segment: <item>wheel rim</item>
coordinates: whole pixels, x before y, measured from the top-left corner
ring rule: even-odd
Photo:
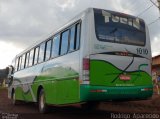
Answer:
[[[13,104],[15,104],[15,93],[13,93],[13,98],[12,101],[13,99]]]
[[[44,109],[45,103],[44,95],[43,93],[40,97],[40,108],[43,109]]]

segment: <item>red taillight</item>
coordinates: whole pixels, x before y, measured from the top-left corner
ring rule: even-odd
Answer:
[[[90,66],[90,62],[89,58],[83,58],[83,84],[89,84],[89,74]]]
[[[89,59],[88,58],[84,58],[83,61],[83,70],[89,70],[90,64]]]

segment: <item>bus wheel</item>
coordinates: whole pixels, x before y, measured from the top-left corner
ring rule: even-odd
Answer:
[[[15,92],[13,90],[12,95],[12,104],[15,105],[19,104],[19,102],[20,101],[16,100]]]
[[[48,111],[48,107],[45,100],[45,94],[43,89],[42,88],[39,94],[39,101],[38,99],[39,111],[41,113],[47,113]]]

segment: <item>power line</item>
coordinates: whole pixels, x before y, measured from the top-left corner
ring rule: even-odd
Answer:
[[[160,17],[158,17],[158,18],[148,24],[148,26],[149,26],[159,21],[160,19]],[[160,8],[156,3],[151,0],[149,1],[153,3],[152,4],[158,8],[159,10]]]
[[[144,11],[137,15],[137,17],[143,14],[147,11],[152,7],[155,6],[159,8],[156,4],[156,3],[151,0],[150,0],[153,4],[144,10]]]
[[[143,14],[147,11],[152,7],[153,7],[153,4],[147,8],[143,11],[137,15],[137,17],[141,16]]]
[[[155,23],[160,20],[160,17],[159,17],[153,21],[147,25],[149,26]]]
[[[136,16],[138,17],[145,13],[146,12],[155,5],[151,4],[153,5],[149,4],[151,5],[137,15]],[[130,6],[131,10],[130,8],[131,11],[136,9],[135,7],[134,9],[135,5],[142,6],[140,5],[145,3],[143,2],[135,2],[134,0],[134,5],[132,4],[131,8]],[[138,8],[139,8],[139,7],[138,6]],[[132,8],[133,8],[133,9],[132,10]],[[124,12],[124,11],[123,10],[123,12]]]
[[[156,6],[158,8],[160,7],[156,5],[156,3],[151,0],[149,1],[152,2],[152,5],[151,5],[143,11],[137,15],[137,17],[141,16],[143,14],[148,11],[148,10],[154,6]],[[148,24],[148,26],[149,26],[155,23],[160,20],[160,17],[158,17],[158,18]],[[131,6],[134,7],[134,6],[135,5]],[[134,2],[134,4],[135,4],[135,3]]]
[[[130,3],[130,6],[128,6],[130,11],[132,11],[136,9],[138,7],[136,6],[140,6],[138,8],[143,4],[145,4],[141,1],[139,2],[135,2],[135,0],[132,0],[134,1]],[[125,10],[121,11],[123,12],[127,11]],[[132,3],[133,3],[133,4],[132,5]],[[135,7],[136,7],[136,8],[135,9]]]
[[[134,10],[137,5],[139,6],[144,3],[140,1],[141,2],[135,2],[135,0],[134,0],[134,4],[130,3],[131,7],[130,5],[129,7],[131,11]]]
[[[156,3],[151,0],[150,0],[153,4],[155,6],[158,8],[160,7],[156,4]]]

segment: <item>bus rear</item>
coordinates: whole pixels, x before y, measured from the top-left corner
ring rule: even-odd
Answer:
[[[93,13],[91,19],[93,19],[90,24],[90,36],[89,43],[87,44],[89,48],[88,53],[84,56],[82,65],[83,69],[83,78],[84,82],[89,82],[81,85],[81,101],[92,100],[133,100],[146,99],[152,96],[153,90],[152,80],[151,75],[151,54],[150,43],[149,39],[148,30],[143,20],[139,18],[124,14],[116,12],[104,10],[97,9],[93,9]]]

